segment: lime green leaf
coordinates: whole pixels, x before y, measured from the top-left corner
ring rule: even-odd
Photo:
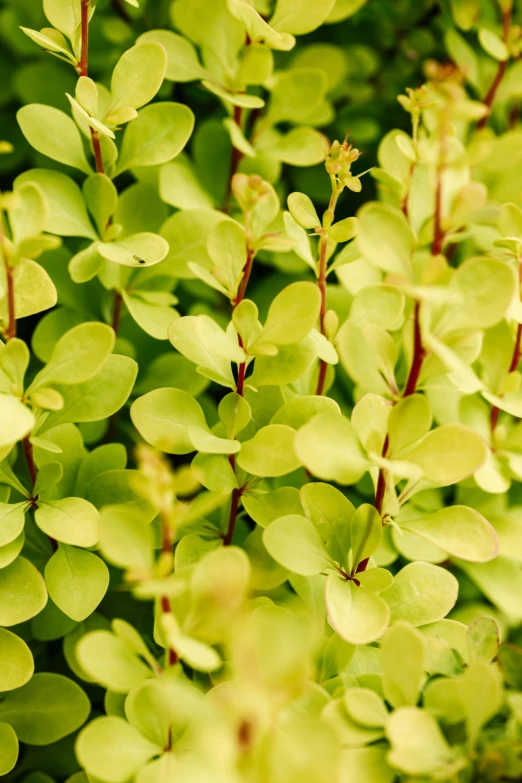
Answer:
[[[78,236],[95,239],[96,235],[86,210],[81,191],[76,183],[69,177],[57,171],[42,169],[32,169],[20,175],[15,182],[15,187],[18,183],[35,182],[41,188],[48,208],[45,225],[45,231],[63,236]]]
[[[321,225],[321,223],[314,206],[309,197],[302,193],[298,192],[293,192],[288,197],[288,207],[291,215],[298,224],[304,228],[309,229],[314,229]]]
[[[487,617],[477,617],[469,626],[466,637],[466,643],[468,655],[470,662],[476,662],[488,664],[497,656],[500,644],[500,630],[497,621],[492,617]]]
[[[105,324],[93,322],[87,322],[71,329],[56,343],[46,367],[39,372],[30,388],[37,388],[51,382],[66,384],[79,383],[89,380],[99,371],[112,351],[115,338],[114,331]]]
[[[448,570],[426,562],[419,561],[408,564],[395,575],[393,585],[383,593],[383,597],[391,609],[391,622],[405,620],[416,626],[420,626],[435,622],[444,618],[453,607],[456,601],[458,593],[458,581]]]
[[[353,556],[353,564],[357,565],[363,560],[372,555],[379,546],[382,534],[382,523],[381,516],[375,508],[368,504],[364,504],[357,508],[351,519],[350,526],[350,533],[351,545]]]
[[[110,115],[123,108],[130,107],[138,109],[151,101],[158,91],[163,81],[167,65],[167,57],[164,47],[158,43],[152,42],[146,42],[137,44],[126,51],[119,60],[114,69],[111,81],[111,104],[106,114]]]
[[[291,472],[299,467],[300,463],[294,451],[295,430],[285,425],[272,424],[260,429],[253,438],[243,443],[237,461],[241,468],[252,475],[267,477],[281,476]]]
[[[82,668],[94,681],[116,693],[128,693],[134,686],[139,684],[153,673],[143,662],[136,653],[132,651],[126,643],[116,635],[108,631],[102,630],[97,630],[86,634],[79,641],[75,649],[75,653]]]
[[[28,434],[33,429],[35,422],[34,414],[16,397],[5,394],[0,394],[0,447],[10,446]]]
[[[91,707],[90,702],[83,690],[73,681],[59,674],[49,673],[37,673],[22,687],[7,694],[0,704],[0,719],[10,724],[15,731],[20,741],[32,745],[50,745],[77,730],[87,720]]]
[[[498,551],[498,543],[494,528],[478,511],[464,506],[452,506],[438,511],[433,514],[404,522],[404,527],[411,532],[416,533],[451,554],[464,560],[475,562],[485,562],[494,558]]]
[[[484,440],[473,429],[457,424],[450,424],[436,428],[423,437],[420,442],[402,456],[422,469],[425,480],[432,486],[445,486],[456,483],[470,476],[483,465],[487,457],[487,448]]]
[[[122,408],[131,393],[138,371],[138,364],[129,357],[117,354],[110,354],[102,368],[89,380],[73,385],[57,385],[63,400],[63,405],[60,409],[50,413],[39,429],[40,434],[55,426],[70,422],[95,422],[109,417]]]
[[[364,781],[368,783],[393,783],[396,777],[395,770],[388,765],[386,761],[386,752],[385,748],[370,746],[372,747],[342,748],[340,759],[341,768],[349,771],[350,776],[355,780]],[[334,11],[339,4],[346,5],[346,0],[336,0],[333,10]],[[348,0],[349,4],[357,3],[362,4],[367,0]]]
[[[194,446],[188,430],[190,426],[198,427],[204,430],[208,429],[203,411],[198,402],[188,393],[178,389],[166,388],[152,391],[136,400],[131,407],[131,418],[137,430],[148,443],[169,453],[186,454],[194,450]]]
[[[243,504],[249,515],[257,524],[264,528],[282,515],[301,514],[303,510],[299,497],[299,491],[293,487],[283,487],[272,491],[258,494],[250,494],[246,493],[243,497]]]
[[[401,622],[388,629],[380,642],[382,668],[383,672],[383,689],[387,700],[393,707],[410,706],[416,705],[424,679],[424,643],[422,635],[409,625]]]
[[[504,262],[493,259],[479,257],[469,259],[460,266],[451,280],[448,290],[457,297],[455,304],[448,311],[446,318],[448,331],[463,329],[484,329],[493,326],[503,318],[514,296],[517,284],[514,270]]]
[[[98,243],[97,248],[98,253],[104,258],[115,263],[125,266],[143,268],[157,264],[167,256],[169,249],[168,244],[164,238],[156,234],[148,232],[143,232],[112,243]]]
[[[92,504],[81,498],[70,497],[66,499],[43,502],[39,502],[35,515],[35,520],[39,528],[49,536],[63,543],[83,547],[91,547],[97,543],[99,536],[98,526],[99,522],[99,514],[97,510]]]
[[[180,161],[174,161],[161,166],[159,187],[161,197],[165,202],[182,210],[192,209],[197,210],[213,209],[214,203],[212,198],[201,184],[195,173],[184,163]]]
[[[254,346],[265,344],[286,345],[295,343],[307,336],[318,320],[321,303],[321,297],[318,287],[310,282],[303,281],[291,284],[275,297],[269,309],[266,321],[261,334],[255,342]]]
[[[304,576],[312,576],[321,572],[330,565],[330,558],[313,524],[305,517],[295,514],[291,514],[275,520],[263,531],[263,542],[270,555],[279,563],[289,570]]]
[[[271,27],[252,6],[240,0],[228,0],[228,8],[233,15],[242,22],[251,41],[265,43],[273,49],[286,51],[292,48],[295,44],[295,38],[291,35],[287,33],[280,33]]]
[[[161,102],[146,107],[139,112],[138,116],[126,129],[118,162],[117,174],[134,167],[159,165],[169,161],[181,152],[191,135],[194,125],[194,116],[192,112],[187,106],[177,103]]]
[[[277,31],[302,35],[311,32],[322,24],[327,17],[334,6],[335,0],[305,0],[297,5],[293,0],[278,0],[274,15],[271,20],[271,24]]]
[[[133,777],[144,764],[163,750],[150,742],[124,720],[118,717],[99,717],[88,725],[79,735],[76,745],[76,752],[80,763],[90,776],[112,783],[123,783]]]
[[[385,204],[371,202],[363,206],[358,212],[359,226],[357,241],[360,250],[364,258],[373,265],[387,273],[398,275],[410,279],[412,275],[411,259],[414,248],[414,236],[404,215],[400,210]]]
[[[0,692],[10,691],[25,685],[30,679],[34,672],[34,663],[32,654],[28,646],[21,638],[7,630],[2,628],[0,631]]]
[[[466,724],[466,731],[470,748],[476,744],[482,726],[498,712],[502,704],[503,698],[502,681],[499,671],[493,666],[479,662],[473,662],[468,667],[463,675],[458,680],[458,690],[465,716]]]
[[[175,82],[188,82],[208,78],[208,72],[201,66],[196,49],[188,39],[169,30],[159,30],[150,30],[140,36],[137,40],[138,44],[151,41],[161,44],[165,49],[168,61],[165,78]]]
[[[0,503],[0,546],[4,546],[17,538],[24,528],[25,512],[28,504],[25,502],[14,504]]]
[[[317,477],[326,480],[334,480],[341,484],[352,484],[358,481],[366,471],[369,465],[351,424],[347,419],[336,414],[322,413],[313,418],[297,432],[294,444],[295,452],[303,465]]]
[[[245,354],[241,347],[223,331],[215,321],[205,314],[198,316],[186,316],[178,319],[172,323],[168,331],[169,340],[178,351],[204,371],[203,374],[221,384],[235,388],[235,383],[231,368],[230,362],[234,361],[240,363],[245,361]]]
[[[34,565],[24,558],[18,557],[5,568],[0,569],[0,626],[13,626],[30,619],[39,613],[47,603],[47,593],[43,578]]]
[[[509,57],[509,50],[504,41],[493,31],[487,28],[480,28],[478,35],[479,41],[485,52],[498,61],[506,61]]]
[[[380,638],[388,625],[390,617],[389,607],[381,597],[360,587],[336,574],[330,574],[327,578],[325,596],[329,622],[333,629],[346,641],[352,644],[367,644]]]
[[[388,762],[394,767],[410,775],[428,776],[442,774],[447,771],[449,762],[452,756],[451,751],[435,719],[426,711],[412,706],[400,708],[393,713],[386,727],[386,732],[392,748],[388,755]]]
[[[0,775],[5,775],[11,771],[15,766],[18,758],[19,750],[18,738],[12,727],[7,723],[2,722],[0,725]]]
[[[375,692],[366,688],[349,688],[344,695],[344,704],[349,715],[355,722],[371,728],[376,728],[385,726],[388,718],[388,712],[382,698]]]
[[[121,503],[121,505],[107,505],[101,510],[100,529],[100,549],[103,555],[108,561],[121,568],[126,568],[149,574],[152,568],[153,532],[140,510]]]
[[[117,189],[109,178],[105,174],[97,173],[86,179],[83,185],[83,193],[88,207],[95,220],[99,236],[103,238],[112,217],[116,211],[118,202],[118,196]]]
[[[23,318],[46,310],[54,306],[57,301],[57,292],[55,286],[46,270],[36,262],[28,259],[18,266],[14,271],[15,303],[15,311],[17,319]]]
[[[86,158],[80,132],[72,119],[63,112],[53,107],[40,104],[29,104],[18,110],[17,117],[22,132],[30,144],[39,152],[55,160],[78,169],[89,175],[92,170]]]
[[[45,579],[50,596],[56,605],[69,617],[79,622],[87,618],[97,607],[107,591],[109,582],[109,572],[103,561],[93,553],[67,545],[61,544],[48,562],[45,568]]]

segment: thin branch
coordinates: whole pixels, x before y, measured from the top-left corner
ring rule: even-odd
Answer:
[[[243,157],[243,153],[232,144],[230,167],[223,211],[228,213],[230,209],[230,203],[232,195],[232,181],[234,176]],[[233,118],[235,122],[241,129],[243,117],[243,108],[240,106],[234,106],[234,113]]]
[[[36,465],[34,460],[33,447],[30,441],[30,436],[28,435],[22,439],[22,444],[23,450],[29,473],[31,481],[32,487],[35,485],[37,477],[37,470]]]
[[[89,12],[90,0],[81,0],[81,58],[78,66],[79,76],[88,76],[88,60],[89,38]]]
[[[105,174],[105,170],[102,153],[101,147],[100,136],[98,132],[91,128],[91,135],[95,160],[96,169],[97,173]]]
[[[114,303],[112,323],[112,327],[116,335],[118,335],[119,328],[121,317],[122,311],[123,299],[122,295],[120,291],[114,291]]]
[[[483,101],[483,103],[487,110],[483,117],[481,117],[477,124],[476,129],[481,130],[486,126],[491,115],[497,92],[506,73],[508,65],[508,59],[499,62],[495,76],[491,85]],[[506,8],[503,12],[502,18],[503,40],[506,43],[508,39],[512,16],[512,8]]]
[[[165,555],[171,555],[173,543],[172,530],[168,516],[164,511],[160,511],[160,515],[162,542],[162,553]],[[162,613],[165,614],[172,614],[172,609],[170,599],[167,595],[163,595],[160,600]],[[179,660],[177,652],[171,647],[169,647],[168,652],[169,665],[175,665]]]
[[[414,306],[414,350],[412,362],[406,384],[404,388],[402,396],[406,397],[415,393],[426,352],[422,344],[420,324],[420,303],[417,299]]]

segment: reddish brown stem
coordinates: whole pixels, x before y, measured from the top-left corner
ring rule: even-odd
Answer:
[[[27,436],[22,439],[22,444],[23,450],[29,473],[31,481],[32,487],[35,485],[37,476],[37,469],[35,464],[33,451],[33,447],[30,441],[29,436]]]
[[[246,362],[244,362],[239,365],[237,382],[236,391],[238,395],[243,396],[244,390],[244,384],[246,368]],[[239,338],[240,344],[242,343],[241,338]]]
[[[12,267],[6,262],[5,265],[6,274],[7,292],[8,316],[8,323],[7,328],[4,334],[6,341],[16,337],[17,327],[16,321],[15,302],[14,271]]]
[[[104,164],[102,155],[100,137],[98,133],[91,128],[91,135],[96,168],[97,173],[105,174]]]
[[[241,497],[241,490],[239,489],[234,489],[232,493],[231,504],[228,527],[223,542],[224,546],[231,546],[235,530],[239,506],[239,502]]]
[[[81,0],[81,57],[79,65],[79,72],[80,76],[88,76],[88,59],[89,37],[89,10],[90,0]]]
[[[118,335],[119,327],[121,318],[123,301],[122,294],[118,291],[114,291],[114,303],[112,323],[112,327],[116,335]]]
[[[247,257],[244,269],[243,275],[238,293],[233,303],[234,307],[236,307],[241,303],[245,296],[252,269],[255,254],[252,248],[247,247]]]
[[[172,550],[173,543],[172,534],[172,530],[169,521],[164,512],[160,513],[162,540],[162,553],[166,555],[170,555]],[[169,597],[164,594],[160,599],[162,614],[170,614],[172,609]],[[175,665],[178,661],[178,656],[175,650],[171,646],[168,651],[169,659],[169,665]]]
[[[491,115],[493,106],[498,90],[507,70],[508,61],[504,60],[499,62],[495,76],[491,85],[483,101],[483,103],[487,110],[483,117],[481,117],[477,124],[476,129],[481,130],[486,126]],[[504,42],[507,42],[511,23],[511,9],[506,9],[503,13],[502,19],[503,35]]]
[[[432,255],[439,255],[442,251],[444,236],[444,232],[442,229],[442,174],[443,168],[442,164],[439,164],[437,171],[435,198],[434,225],[434,236],[432,246]]]
[[[412,362],[406,384],[404,388],[402,396],[406,397],[415,393],[418,381],[426,353],[423,347],[422,343],[420,325],[420,302],[416,300],[414,308],[414,349]]]
[[[379,471],[375,497],[375,507],[382,517],[382,512],[386,486],[386,481],[384,471],[381,467]],[[358,565],[356,569],[356,573],[360,573],[365,571],[369,562],[369,558],[364,558]],[[386,435],[382,451],[382,456],[386,457],[389,445],[389,436]]]

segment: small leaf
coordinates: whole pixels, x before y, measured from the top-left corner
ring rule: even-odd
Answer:
[[[39,152],[53,159],[70,166],[80,169],[83,173],[90,174],[92,170],[86,158],[79,130],[73,120],[63,112],[53,107],[40,104],[32,104],[21,107],[16,115],[23,134],[31,145]]]
[[[305,576],[312,576],[319,573],[329,566],[330,558],[313,524],[305,517],[295,514],[291,514],[275,520],[264,530],[263,541],[270,555],[279,563],[295,573]]]
[[[54,602],[65,614],[78,622],[86,619],[97,607],[107,591],[109,582],[109,572],[103,561],[93,553],[67,545],[61,544],[48,562],[45,568],[45,579],[50,596]]]

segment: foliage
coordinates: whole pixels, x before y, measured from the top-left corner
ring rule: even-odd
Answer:
[[[519,113],[522,8],[510,0],[48,0],[4,0],[0,2],[2,131],[0,177],[0,775],[26,783],[175,783],[370,783],[522,779],[522,394],[519,362],[522,355],[522,167]]]

